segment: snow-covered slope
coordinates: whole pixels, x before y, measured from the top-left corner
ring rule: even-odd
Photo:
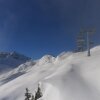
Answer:
[[[49,55],[47,55],[41,58],[40,60],[28,62],[19,66],[19,67],[7,73],[0,75],[0,85],[1,83],[0,90],[0,100],[24,100],[25,96],[24,98],[25,89],[26,87],[29,88],[30,92],[34,94],[36,89],[37,89],[38,83],[40,83],[42,88],[43,96],[40,100],[100,100],[100,46],[96,47],[91,50],[92,54],[92,56],[91,57],[87,57],[86,54],[86,52],[80,53],[72,53],[70,52],[61,54],[55,58]]]
[[[7,52],[0,52],[0,73],[3,71],[5,71],[19,66],[20,64],[25,63],[25,62],[30,60],[31,59],[27,57],[18,53],[14,52],[9,52],[11,53]]]

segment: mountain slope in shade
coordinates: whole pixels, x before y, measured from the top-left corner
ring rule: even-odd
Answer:
[[[86,52],[80,53],[72,53],[70,52],[61,54],[55,58],[51,56],[47,55],[43,57],[39,60],[35,61],[31,61],[23,64],[16,68],[8,72],[1,75],[0,78],[0,100],[23,100],[25,99],[24,95],[26,86],[28,89],[29,87],[30,92],[34,94],[37,88],[39,82],[43,93],[43,97],[38,100],[100,100],[100,46],[99,46],[92,49],[91,50],[92,55],[93,56],[89,57],[86,56]]]
[[[0,72],[1,72],[14,68],[19,66],[20,64],[25,63],[25,62],[30,60],[30,58],[15,52],[10,52],[12,53],[6,52],[0,52]]]

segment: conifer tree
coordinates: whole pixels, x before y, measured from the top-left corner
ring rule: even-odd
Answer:
[[[30,100],[31,96],[31,92],[30,94],[28,88],[26,88],[25,98],[26,96],[25,100]]]
[[[31,100],[35,100],[34,95],[32,95]]]
[[[36,93],[35,94],[35,100],[36,100],[42,97],[43,96],[41,90],[40,86],[38,84],[38,88]]]

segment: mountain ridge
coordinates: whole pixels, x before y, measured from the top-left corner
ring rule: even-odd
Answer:
[[[11,70],[10,69],[18,67],[19,65],[24,63],[32,59],[16,52],[0,52],[0,72],[3,72],[7,70]]]

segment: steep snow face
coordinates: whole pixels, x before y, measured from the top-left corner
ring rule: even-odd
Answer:
[[[34,61],[28,62],[9,72],[1,75],[0,78],[0,85],[2,82],[2,85],[0,87],[0,100],[23,100],[25,99],[24,95],[26,86],[28,89],[29,87],[30,92],[34,94],[37,88],[39,82],[41,84],[41,88],[43,93],[43,97],[38,100],[100,100],[100,46],[99,46],[94,48],[90,51],[92,52],[92,56],[91,57],[87,57],[86,54],[86,52],[80,53],[65,53],[61,54],[55,58],[51,56],[45,56],[39,60],[38,61]],[[17,78],[16,76],[17,73]]]
[[[18,66],[23,63],[25,63],[25,62],[30,60],[31,59],[23,55],[19,54],[15,52],[10,52],[12,53],[6,52],[0,52],[0,72],[13,68],[17,67]]]
[[[22,64],[16,68],[8,72],[5,73],[7,74],[4,73],[0,75],[0,86],[5,84],[9,82],[10,81],[11,81],[16,78],[28,72],[32,67],[33,66],[37,63],[34,61],[29,61],[31,62],[27,62],[23,64]]]

